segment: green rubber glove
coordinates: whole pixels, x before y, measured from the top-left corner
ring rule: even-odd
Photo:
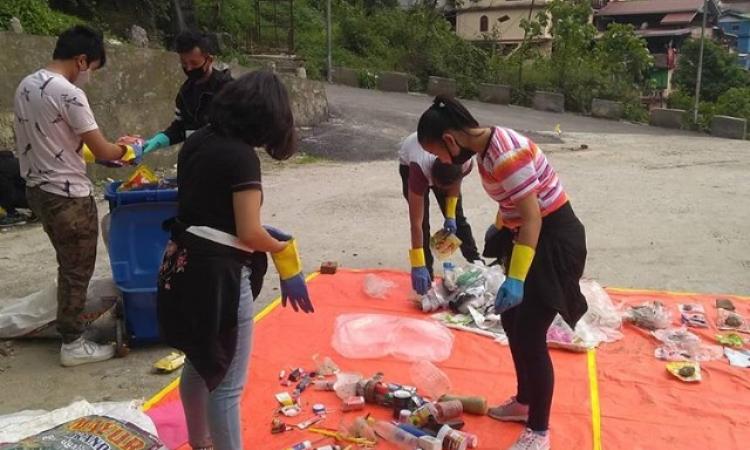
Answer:
[[[162,132],[155,135],[146,141],[146,143],[143,149],[143,153],[144,155],[156,150],[170,146],[170,140],[168,136]]]

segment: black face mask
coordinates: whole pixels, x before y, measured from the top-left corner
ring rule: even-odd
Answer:
[[[183,71],[189,80],[194,81],[199,80],[204,77],[206,72],[205,68],[208,62],[207,58],[202,66],[189,70],[188,70],[183,67]]]
[[[460,149],[459,154],[456,156],[450,155],[452,164],[457,165],[462,165],[471,159],[475,154],[473,151],[465,147],[459,147]]]

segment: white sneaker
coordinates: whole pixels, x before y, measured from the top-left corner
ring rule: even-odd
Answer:
[[[100,345],[94,342],[85,339],[82,337],[71,343],[67,344],[62,344],[60,360],[62,366],[69,367],[76,366],[84,364],[100,362],[113,358],[115,354],[115,348],[111,345]]]
[[[549,431],[542,435],[535,432],[527,428],[521,435],[518,440],[509,450],[550,450],[550,435]]]

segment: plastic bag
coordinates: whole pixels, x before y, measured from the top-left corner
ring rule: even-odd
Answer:
[[[59,338],[59,334],[55,327],[55,323],[57,311],[57,285],[55,281],[44,289],[24,297],[16,299],[0,299],[0,339],[25,338]],[[114,320],[108,321],[107,313],[113,310],[119,296],[120,292],[111,278],[97,278],[90,281],[87,291],[85,308],[80,318],[89,326],[86,333],[86,338],[99,337],[105,340],[109,338],[102,330],[110,332],[114,329]]]
[[[152,170],[147,165],[140,164],[126,182],[122,183],[117,190],[119,192],[123,192],[140,189],[149,184],[155,184],[158,182],[158,178]]]
[[[750,351],[745,349],[737,350],[729,348],[724,348],[724,352],[726,356],[729,361],[731,366],[745,368],[750,368]]]
[[[363,378],[361,374],[343,373],[338,373],[336,376],[336,381],[333,387],[336,394],[342,401],[357,395],[357,385]]]
[[[430,247],[433,251],[438,259],[442,260],[450,258],[460,247],[462,242],[455,234],[451,233],[444,229],[441,229],[430,238]]]
[[[672,362],[667,364],[667,371],[682,381],[687,382],[700,382],[702,379],[700,367],[699,363],[687,362]]]
[[[364,280],[364,292],[371,297],[381,299],[385,299],[388,293],[396,284],[390,281],[372,274],[368,274]]]
[[[7,444],[0,444],[0,450],[56,449],[97,450],[126,450],[135,448],[145,450],[161,450],[166,448],[156,437],[128,422],[122,422],[113,418],[93,415],[81,417],[15,443]]]
[[[664,330],[658,330],[651,333],[664,344],[655,350],[655,356],[659,359],[669,361],[698,361],[703,362],[722,358],[723,354],[721,347],[712,345],[703,345],[700,337],[690,332],[684,327],[680,328],[672,328]]]
[[[547,332],[547,339],[548,345],[552,348],[559,348],[571,351],[580,352],[586,352],[590,345],[594,348],[595,344],[588,344],[579,337],[562,318],[560,315],[557,315]]]
[[[432,399],[437,400],[449,392],[451,388],[451,384],[450,380],[446,374],[434,365],[428,361],[418,361],[410,366],[410,375],[412,381],[418,389]]]
[[[629,307],[624,315],[624,319],[641,328],[649,330],[655,330],[668,328],[672,322],[671,312],[660,302],[654,301],[652,302],[646,302],[639,305]]]
[[[717,340],[721,345],[736,348],[741,348],[745,345],[745,340],[739,335],[735,333],[729,333],[727,334],[721,334],[716,336]]]
[[[678,308],[680,312],[682,323],[690,327],[703,328],[708,328],[708,321],[706,317],[705,308],[700,304],[680,304]]]
[[[390,355],[399,359],[415,361],[417,360],[442,361],[450,357],[454,338],[450,330],[435,321],[431,321],[377,314],[343,314],[336,319],[332,341],[333,348],[344,357],[356,359],[379,358]]]
[[[721,330],[729,330],[738,331],[744,333],[750,333],[750,324],[739,314],[735,312],[724,309],[718,309],[717,327]]]

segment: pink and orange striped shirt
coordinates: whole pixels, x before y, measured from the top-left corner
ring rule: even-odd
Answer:
[[[537,195],[542,217],[546,216],[557,210],[567,202],[568,198],[556,173],[541,150],[533,141],[511,129],[495,127],[492,132],[488,148],[478,161],[479,170],[483,186],[490,197],[498,202],[504,227],[515,228],[521,225],[521,217],[516,205],[518,201],[531,194]]]

